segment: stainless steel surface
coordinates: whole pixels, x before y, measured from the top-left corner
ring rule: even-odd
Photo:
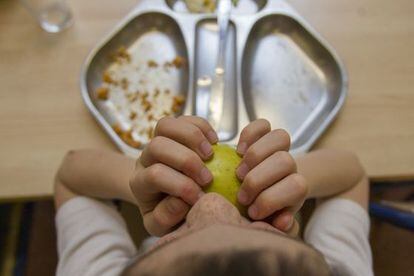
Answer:
[[[217,10],[218,36],[218,46],[217,61],[212,81],[211,89],[211,93],[209,103],[209,107],[208,120],[214,129],[220,133],[222,132],[221,126],[220,124],[223,113],[223,103],[224,93],[226,88],[225,84],[226,70],[226,58],[225,60],[226,45],[228,34],[228,30],[229,20],[232,4],[230,0],[219,0]],[[229,47],[229,49],[234,49],[234,47]],[[224,137],[218,137],[223,140]]]
[[[251,30],[247,40],[243,56],[242,71],[242,89],[248,115],[251,121],[260,118],[266,118],[271,122],[272,126],[286,129],[291,135],[294,148],[304,144],[314,132],[339,100],[341,96],[339,92],[342,86],[341,72],[330,52],[301,25],[295,20],[284,15],[269,15],[258,20]]]
[[[269,0],[240,0],[238,4],[238,5],[233,8],[233,13],[238,14],[248,14],[255,13],[259,11],[264,8],[268,1]],[[184,0],[166,0],[167,5],[173,10],[177,12],[185,13],[189,12],[187,8]]]
[[[218,53],[219,35],[218,25],[215,19],[204,19],[197,24],[196,31],[195,52],[194,83],[196,98],[196,107],[195,114],[209,119],[214,126],[218,133],[220,141],[227,141],[233,138],[237,135],[238,128],[237,111],[237,87],[236,36],[234,24],[230,24],[227,33],[227,45],[226,49],[224,67],[225,74],[221,76],[216,76],[216,58]],[[210,89],[211,91],[210,97],[204,95],[209,92],[204,86],[197,85],[205,82],[206,76],[212,76]],[[208,100],[208,108],[207,117],[203,116],[205,113],[206,100]],[[212,113],[220,118],[209,116]]]
[[[285,127],[292,136],[292,153],[299,153],[307,151],[332,121],[343,104],[347,89],[347,75],[341,62],[334,51],[302,17],[283,0],[240,0],[240,4],[247,2],[255,4],[256,9],[241,14],[239,8],[231,15],[226,56],[226,86],[222,122],[221,126],[227,131],[218,134],[227,143],[235,145],[243,127],[256,118],[263,117],[271,121],[274,128]],[[154,39],[152,48],[147,51],[141,51],[141,55],[163,55],[167,53],[186,57],[188,61],[188,68],[177,75],[176,90],[186,94],[187,99],[183,114],[191,114],[206,115],[208,111],[208,91],[211,79],[205,78],[213,75],[217,53],[218,31],[216,19],[213,14],[194,14],[177,10],[180,0],[142,0],[91,52],[84,64],[81,75],[81,88],[83,97],[88,108],[121,150],[128,155],[136,156],[139,152],[126,144],[115,134],[111,127],[114,114],[104,109],[96,98],[95,89],[100,85],[103,70],[111,65],[106,56],[121,45],[130,46],[139,41],[149,39],[148,43]],[[160,42],[162,36],[164,43]]]

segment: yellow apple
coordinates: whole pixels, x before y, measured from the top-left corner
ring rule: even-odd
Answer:
[[[231,202],[235,206],[236,206],[242,215],[246,216],[247,212],[246,207],[240,204],[237,199],[237,194],[239,190],[241,183],[236,175],[236,167],[240,164],[241,158],[236,152],[235,149],[227,145],[221,144],[213,145],[214,157],[204,163],[214,176],[213,181],[208,187],[203,190],[206,192],[213,192],[217,193],[221,195]]]

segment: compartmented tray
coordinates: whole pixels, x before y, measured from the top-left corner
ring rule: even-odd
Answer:
[[[83,66],[81,74],[81,90],[84,101],[93,115],[120,149],[128,155],[136,156],[151,136],[151,132],[158,118],[169,114],[205,115],[202,85],[213,73],[216,60],[218,40],[216,18],[214,14],[197,14],[188,12],[181,0],[142,0],[90,53]],[[347,91],[347,76],[343,65],[335,52],[301,16],[282,0],[240,0],[239,6],[232,12],[227,44],[225,90],[223,116],[219,132],[220,141],[235,145],[243,127],[257,118],[267,118],[274,128],[285,128],[292,136],[292,153],[306,152],[332,121],[343,104]]]

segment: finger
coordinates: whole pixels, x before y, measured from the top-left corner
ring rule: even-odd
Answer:
[[[271,130],[271,126],[269,122],[267,120],[263,119],[259,119],[254,121],[248,125],[242,130],[237,147],[237,151],[240,155],[244,155],[249,146],[256,142],[258,139],[267,133]]]
[[[295,222],[295,215],[302,205],[303,201],[302,204],[299,204],[293,208],[288,208],[283,210],[273,217],[271,224],[276,228],[286,233],[291,232]]]
[[[169,232],[169,230],[175,226],[183,220],[191,207],[187,203],[180,199],[172,196],[167,196],[158,204],[152,212],[146,213],[143,217],[145,227],[150,234],[157,236],[161,236]]]
[[[139,207],[142,213],[144,214],[153,209],[157,205],[162,193],[174,196],[181,199],[190,205],[192,205],[204,194],[198,184],[190,178],[171,168],[161,163],[157,163],[143,170],[143,172],[135,176],[140,179],[133,179],[131,182],[131,189],[134,195],[140,203]]]
[[[271,224],[276,228],[284,232],[286,232],[292,227],[294,222],[294,218],[293,214],[289,211],[288,210],[284,210],[278,214],[272,219],[272,223]]]
[[[198,155],[193,151],[181,144],[168,138],[160,136],[158,136],[153,139],[143,151],[140,158],[141,163],[146,167],[156,163],[162,163],[184,173],[185,174],[201,185],[206,185],[212,181],[213,177],[210,171],[206,167]]]
[[[293,225],[291,227],[287,232],[286,230],[286,234],[287,234],[292,237],[297,237],[299,233],[300,229],[300,226],[297,220],[295,218],[293,221]]]
[[[162,136],[167,137],[191,149],[197,153],[202,159],[206,160],[213,155],[213,150],[210,142],[204,134],[202,130],[194,124],[190,123],[185,120],[181,120],[171,117],[165,117],[158,121],[154,134],[156,136]]]
[[[243,157],[243,159],[236,171],[237,175],[240,180],[243,180],[249,170],[253,169],[257,165],[263,161],[274,153],[278,151],[288,151],[290,146],[290,136],[286,131],[281,129],[277,129],[270,132],[261,137],[261,138],[249,147]]]
[[[212,144],[214,144],[218,142],[218,137],[216,132],[209,123],[208,121],[203,118],[194,116],[188,116],[184,115],[177,118],[180,120],[183,120],[193,124],[199,128],[207,138],[210,142]]]
[[[294,159],[288,152],[280,151],[275,153],[262,162],[249,172],[244,179],[238,193],[238,199],[240,203],[244,205],[248,205],[257,197],[259,193],[263,191],[288,175],[292,173],[296,172],[296,165]]]
[[[272,186],[260,193],[248,210],[248,214],[252,219],[257,220],[263,219],[284,208],[289,207],[295,206],[299,204],[304,201],[308,193],[308,187],[304,178],[299,174],[292,174],[286,177],[278,183]]]

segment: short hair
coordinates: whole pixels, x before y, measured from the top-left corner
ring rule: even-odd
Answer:
[[[328,266],[321,255],[315,252],[315,254],[309,254],[302,252],[293,256],[284,253],[283,250],[259,249],[248,249],[244,250],[234,249],[216,253],[204,253],[187,254],[174,259],[170,264],[159,272],[151,271],[147,271],[145,268],[135,269],[133,273],[127,275],[147,276],[151,275],[173,275],[188,276],[192,275],[201,276],[222,276],[226,275],[249,276],[268,276],[287,275],[326,276],[331,275]]]

